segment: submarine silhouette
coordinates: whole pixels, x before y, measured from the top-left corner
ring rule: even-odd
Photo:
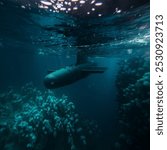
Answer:
[[[92,74],[99,73],[104,73],[107,69],[107,68],[102,66],[102,67],[97,65],[97,63],[93,62],[92,62],[88,59],[89,57],[88,53],[80,49],[77,50],[76,59],[77,59],[75,64],[73,65],[58,69],[59,70],[49,71],[49,74],[46,75],[44,79],[44,84],[46,88],[51,89],[59,88],[76,82],[87,77]]]
[[[89,62],[84,64],[79,64],[72,66],[68,66],[64,68],[59,69],[52,72],[47,75],[46,76],[44,79],[44,84],[46,88],[51,89],[62,87],[73,83],[87,77],[92,74],[95,73],[102,73],[108,68],[104,67],[100,67],[95,65],[97,64]]]

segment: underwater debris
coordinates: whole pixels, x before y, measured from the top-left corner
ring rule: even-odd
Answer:
[[[42,91],[34,87],[30,84],[28,84],[22,88],[20,92],[14,90],[4,94],[0,96],[3,97],[7,100],[7,96],[11,98],[11,95],[17,95],[14,100],[15,101],[19,100],[21,103],[18,109],[13,113],[13,117],[4,126],[0,126],[0,135],[4,134],[5,130],[9,133],[5,135],[6,141],[0,136],[0,145],[2,145],[2,150],[9,146],[9,143],[17,149],[21,149],[44,150],[49,148],[54,150],[58,149],[75,150],[79,148],[83,148],[89,144],[89,138],[92,138],[92,134],[95,138],[95,132],[97,132],[97,125],[92,121],[83,120],[80,116],[76,111],[74,103],[70,101],[68,97],[64,95],[60,98],[57,98],[53,92],[49,91]]]
[[[134,150],[149,150],[150,129],[148,128],[150,127],[149,122],[149,117],[150,111],[149,113],[150,91],[150,82],[149,61],[144,56],[140,56],[140,57],[131,58],[127,60],[126,59],[126,63],[122,63],[120,64],[120,68],[117,79],[117,84],[118,92],[117,97],[119,104],[119,128],[118,135],[119,135],[117,140],[115,143],[115,149]]]

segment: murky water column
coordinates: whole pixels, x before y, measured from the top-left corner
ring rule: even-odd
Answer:
[[[107,67],[107,71],[102,74],[93,74],[86,78],[69,86],[60,89],[57,89],[58,93],[65,93],[71,97],[75,101],[76,107],[85,117],[96,120],[99,124],[103,132],[103,139],[105,136],[104,145],[102,143],[101,146],[106,145],[106,150],[109,145],[111,141],[106,141],[111,139],[114,135],[116,130],[116,120],[118,112],[117,113],[116,91],[115,82],[118,69],[118,58],[108,57],[106,52],[104,48],[98,48],[102,45],[110,40],[102,37],[102,34],[98,32],[103,25],[99,25],[98,27],[87,20],[82,21],[78,19],[76,22],[77,26],[73,29],[68,31],[73,31],[67,34],[75,37],[76,41],[76,53],[77,57],[76,61],[94,62],[98,64],[98,66]]]

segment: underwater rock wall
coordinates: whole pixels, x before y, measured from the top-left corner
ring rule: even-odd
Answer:
[[[117,99],[119,103],[119,128],[117,141],[115,143],[115,149],[118,150],[123,150],[121,149],[128,150],[148,150],[151,148],[149,147],[150,141],[150,127],[149,123],[150,113],[150,109],[149,105],[150,99],[150,78],[149,59],[144,56],[138,56],[136,57],[130,58],[120,63],[120,67],[117,79],[116,84],[118,91],[117,95]]]
[[[24,150],[28,149],[35,150],[76,150],[88,149],[89,145],[93,146],[93,138],[96,137],[97,129],[97,125],[95,122],[86,120],[81,118],[79,114],[76,112],[74,103],[70,101],[67,96],[62,96],[61,98],[57,98],[53,92],[49,91],[42,91],[34,87],[29,83],[20,90],[9,90],[8,92],[0,94],[1,103],[1,112],[0,117],[1,121],[4,120],[0,124],[0,144],[1,150]],[[3,102],[3,108],[2,106]]]

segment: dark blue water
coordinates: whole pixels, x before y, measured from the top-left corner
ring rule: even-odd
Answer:
[[[149,136],[140,132],[148,133],[149,125],[142,122],[147,122],[149,115],[149,110],[147,106],[149,103],[149,80],[149,33],[149,6],[145,5],[135,9],[131,9],[128,11],[100,18],[78,19],[69,15],[47,12],[49,11],[26,10],[9,3],[8,5],[4,3],[0,5],[0,66],[1,70],[0,75],[0,119],[1,134],[0,145],[3,150],[22,150],[26,149],[53,150],[57,149],[62,150],[72,150],[77,149],[92,150],[97,149],[102,150],[125,149],[148,149]],[[75,134],[76,131],[69,134],[65,132],[66,124],[62,130],[57,129],[58,136],[53,138],[52,131],[46,134],[42,129],[32,126],[36,139],[34,145],[33,139],[23,138],[21,132],[21,126],[18,122],[17,114],[23,117],[22,122],[31,117],[31,113],[24,109],[28,104],[32,105],[32,110],[41,110],[38,99],[39,95],[43,97],[43,103],[46,103],[47,95],[48,90],[43,86],[43,80],[49,69],[56,70],[66,66],[75,65],[78,51],[82,51],[91,61],[95,62],[100,66],[104,66],[108,68],[103,74],[93,74],[88,77],[77,82],[57,89],[51,90],[58,99],[65,94],[71,102],[75,105],[75,110],[81,117],[81,121],[86,119],[95,121],[99,128],[91,127],[96,130],[93,136],[86,133],[87,125],[83,125],[84,130],[87,140],[87,144],[80,144],[79,139],[82,135]],[[142,145],[139,141],[145,135],[147,143]],[[73,135],[74,142],[69,143],[65,140]],[[142,121],[135,124],[132,120],[136,120],[135,116]],[[62,104],[62,109],[59,113],[68,113],[63,111],[66,104]],[[27,130],[23,128],[23,132],[28,135]],[[15,137],[20,138],[24,140],[15,140]],[[48,120],[51,122],[52,118],[48,116]],[[73,126],[76,130],[80,127]],[[49,111],[50,115],[55,112]],[[42,115],[47,118],[47,114]],[[11,124],[15,124],[14,128]],[[57,141],[54,146],[54,141]],[[142,91],[144,88],[146,92]],[[138,130],[140,126],[141,130]]]

